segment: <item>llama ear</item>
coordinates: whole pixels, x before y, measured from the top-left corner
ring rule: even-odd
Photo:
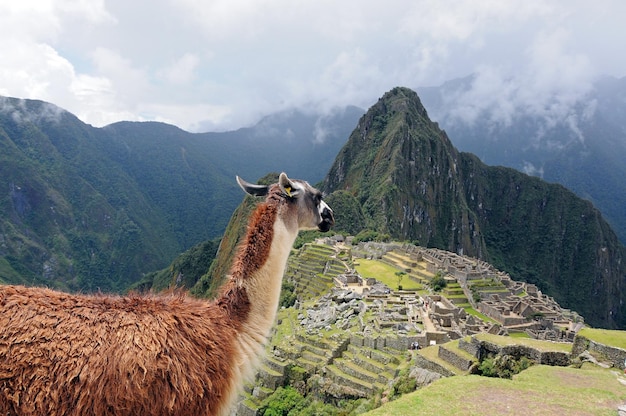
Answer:
[[[287,177],[286,173],[282,172],[279,177],[279,186],[282,192],[291,198],[297,197],[300,194],[301,190],[299,186]]]
[[[237,182],[242,189],[247,193],[254,196],[263,196],[267,195],[269,187],[264,185],[257,185],[249,183],[242,179],[238,176],[236,176]]]

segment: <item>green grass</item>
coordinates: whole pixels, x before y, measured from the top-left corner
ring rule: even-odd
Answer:
[[[586,328],[582,328],[577,334],[588,339],[602,344],[620,348],[626,349],[626,331],[610,330],[604,329]]]
[[[398,287],[398,277],[394,274],[402,270],[377,260],[359,259],[359,264],[355,266],[358,273],[364,278],[374,278],[388,286],[395,291]],[[418,290],[422,288],[420,284],[409,279],[408,275],[405,275],[402,279],[400,284],[403,288],[403,290]]]
[[[524,338],[532,338],[525,332],[512,332],[508,335],[512,338],[517,338],[515,339]]]
[[[561,352],[571,352],[572,344],[570,343],[561,343],[549,341],[538,340],[536,339],[494,335],[486,333],[480,333],[473,336],[478,340],[490,342],[494,344],[502,346],[515,345],[521,345],[533,348],[543,352],[548,352],[552,351]]]
[[[450,377],[442,379],[415,392],[402,397],[366,414],[370,416],[437,415],[449,415],[480,416],[487,414],[496,416],[505,415],[545,416],[578,415],[599,415],[603,416],[616,415],[616,408],[626,401],[626,389],[618,380],[614,372],[585,364],[581,369],[537,365],[530,368],[517,375],[511,380],[488,378],[474,375]]]
[[[472,315],[486,322],[494,323],[498,323],[498,321],[494,320],[495,319],[489,317],[474,309],[474,308],[470,306],[468,307],[464,307],[464,310],[470,315]]]

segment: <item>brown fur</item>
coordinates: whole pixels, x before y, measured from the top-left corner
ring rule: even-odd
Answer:
[[[275,198],[275,191],[267,198],[266,202],[259,204],[249,219],[248,229],[240,246],[231,268],[229,281],[222,288],[218,302],[220,306],[226,310],[228,315],[233,318],[233,325],[239,325],[248,317],[249,303],[245,289],[241,287],[241,281],[261,268],[268,257],[273,237],[273,228],[278,208],[278,202]]]
[[[173,293],[163,296],[131,296],[127,297],[71,295],[46,289],[3,285],[0,290],[0,414],[19,415],[216,415],[220,397],[226,394],[232,369],[229,363],[235,349],[236,329],[229,325],[225,312],[211,303],[190,298],[181,293]]]
[[[265,202],[258,205],[256,209],[251,215],[247,232],[231,270],[231,275],[233,280],[238,281],[251,275],[261,267],[268,257],[273,237],[273,228],[278,210],[280,205],[285,201],[278,197],[278,190],[275,186],[270,192]]]

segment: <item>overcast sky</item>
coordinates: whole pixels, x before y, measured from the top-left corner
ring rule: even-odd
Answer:
[[[0,0],[0,95],[45,100],[65,108],[89,124],[99,127],[119,120],[155,120],[171,123],[190,131],[223,131],[251,125],[264,115],[293,106],[320,109],[353,104],[366,109],[394,86],[436,86],[449,79],[477,74],[476,91],[464,100],[491,100],[506,109],[514,98],[526,104],[557,94],[566,102],[586,93],[592,80],[599,75],[626,76],[626,2],[619,0],[521,0],[463,1],[429,0],[302,0]]]

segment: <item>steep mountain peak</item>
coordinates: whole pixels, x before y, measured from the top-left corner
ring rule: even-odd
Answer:
[[[448,229],[454,224],[467,223],[468,219],[464,209],[463,195],[457,192],[460,188],[457,166],[458,154],[443,131],[430,120],[416,93],[406,88],[397,87],[388,92],[361,118],[357,127],[335,161],[323,185],[324,191],[348,190],[362,205],[369,220],[367,226],[381,232],[391,233],[398,238],[418,241],[422,245],[429,244],[452,251],[476,255],[482,251],[480,240],[461,242],[451,235],[443,241],[433,242],[432,237],[442,235],[443,229]],[[434,221],[438,205],[448,196],[461,199],[449,212],[451,216],[438,223]]]
[[[409,88],[403,87],[396,87],[387,92],[381,97],[376,105],[371,110],[375,110],[381,105],[393,112],[405,112],[414,111],[423,116],[428,117],[426,110],[423,106],[417,93]]]

